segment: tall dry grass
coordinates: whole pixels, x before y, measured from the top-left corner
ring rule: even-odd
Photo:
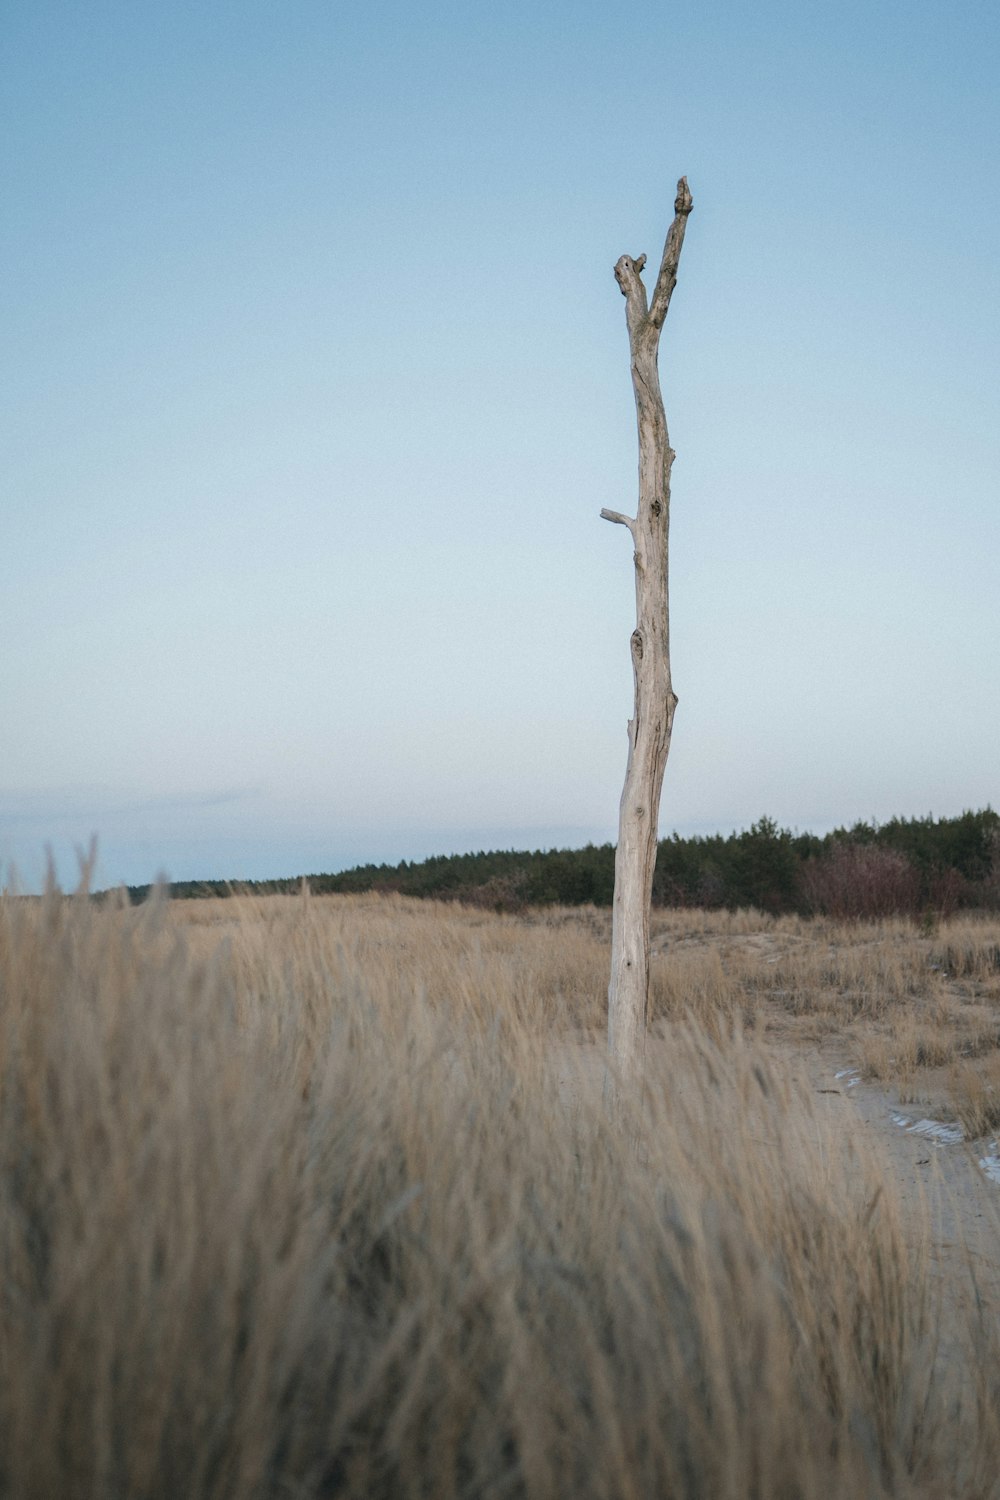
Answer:
[[[956,1387],[934,1377],[935,1315],[877,1164],[824,1130],[809,1105],[739,1028],[740,1006],[708,1035],[699,1018],[732,987],[719,960],[704,969],[687,1011],[681,986],[661,993],[671,1043],[651,1050],[647,1092],[624,1133],[605,1120],[588,1028],[600,1019],[605,951],[599,918],[529,924],[393,901],[284,899],[121,909],[50,893],[42,902],[4,897],[0,914],[0,1494],[22,1500],[262,1500],[266,1497],[601,1497],[605,1500],[988,1496],[997,1494],[996,1338],[983,1318],[970,1334]]]
[[[995,913],[962,913],[928,926],[900,918],[861,921],[769,916],[757,913],[663,912],[656,916],[653,970],[654,1013],[670,1017],[701,999],[700,1015],[707,1026],[740,1016],[745,1026],[805,1041],[837,1039],[870,1078],[913,1091],[927,1070],[949,1067],[952,1110],[980,1135],[993,1128],[1000,1109],[986,1097],[1000,1085],[1000,919]]]

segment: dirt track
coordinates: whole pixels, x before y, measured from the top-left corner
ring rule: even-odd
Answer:
[[[957,1128],[940,1132],[928,1127],[947,1122],[947,1110],[939,1106],[940,1084],[930,1073],[916,1101],[901,1102],[896,1092],[862,1082],[835,1044],[824,1047],[782,1049],[791,1072],[812,1093],[815,1112],[833,1128],[853,1132],[877,1154],[898,1197],[907,1237],[914,1248],[929,1241],[928,1279],[931,1296],[942,1301],[942,1341],[938,1358],[949,1361],[949,1329],[973,1309],[977,1298],[1000,1317],[1000,1186],[979,1165],[993,1143],[956,1140]]]
[[[831,1143],[847,1133],[863,1157],[874,1154],[887,1178],[887,1185],[899,1202],[905,1236],[914,1249],[928,1248],[928,1289],[932,1303],[941,1302],[939,1361],[951,1365],[951,1329],[956,1335],[966,1313],[975,1314],[977,1299],[1000,1317],[1000,1186],[978,1164],[993,1142],[954,1140],[955,1128],[940,1133],[919,1128],[922,1124],[947,1122],[943,1080],[928,1071],[917,1100],[900,1101],[897,1093],[860,1081],[842,1043],[832,1038],[821,1044],[806,1044],[770,1036],[764,1045],[778,1056],[796,1085],[810,1095],[813,1113]],[[604,1069],[602,1044],[568,1046],[563,1086],[568,1096],[598,1105]],[[669,1038],[650,1039],[653,1049],[669,1045]],[[907,1130],[901,1120],[918,1126]]]

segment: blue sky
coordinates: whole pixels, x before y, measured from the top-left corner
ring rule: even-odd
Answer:
[[[622,251],[659,257],[679,174],[687,173],[696,202],[660,357],[675,464],[670,578],[677,715],[660,830],[729,830],[767,813],[797,828],[997,804],[1000,310],[1000,15],[992,3],[676,4],[627,13],[597,4],[105,4],[8,3],[0,15],[0,167],[5,214],[0,347],[0,866],[37,881],[46,841],[71,877],[73,845],[100,836],[100,881],[270,876],[475,847],[568,844],[614,837],[631,695],[632,569],[625,533],[598,520],[600,507],[634,507],[636,455],[623,303],[610,269]]]

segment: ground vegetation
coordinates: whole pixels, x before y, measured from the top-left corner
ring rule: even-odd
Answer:
[[[609,910],[550,906],[517,916],[395,895],[234,897],[196,902],[92,900],[51,891],[43,899],[4,895],[0,915],[0,1495],[25,1500],[176,1500],[525,1496],[838,1500],[994,1500],[1000,1492],[1000,1339],[983,1276],[960,1268],[949,1302],[933,1291],[926,1227],[903,1216],[893,1179],[864,1138],[821,1107],[850,1108],[840,1086],[801,1088],[786,1064],[789,1046],[833,1043],[868,1076],[894,1069],[918,1089],[922,1070],[955,1067],[957,1100],[989,1100],[1000,1032],[1000,934],[995,919],[957,915],[925,929],[892,917],[866,923],[721,909],[659,911],[651,923],[653,1019],[644,1090],[624,1131],[600,1107]]]

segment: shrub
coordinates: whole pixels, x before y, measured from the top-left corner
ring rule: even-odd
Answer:
[[[877,845],[840,842],[829,853],[806,861],[800,872],[800,893],[807,910],[840,919],[873,919],[893,915],[916,915],[920,908],[921,884],[919,873],[903,853]]]

